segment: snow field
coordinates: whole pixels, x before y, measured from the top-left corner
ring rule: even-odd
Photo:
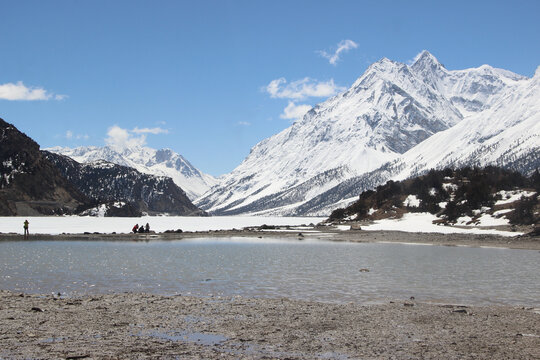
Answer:
[[[519,232],[513,232],[488,229],[483,229],[472,227],[467,229],[441,225],[438,225],[431,223],[435,220],[439,220],[436,216],[429,213],[407,213],[400,219],[384,219],[376,221],[372,225],[362,226],[362,230],[370,231],[383,230],[387,230],[411,232],[434,233],[441,233],[448,234],[453,233],[486,234],[491,234],[505,236],[512,236],[523,235]],[[483,226],[484,225],[496,223],[494,220],[499,220],[499,219],[492,218],[493,220],[484,220]]]
[[[30,234],[60,234],[64,233],[81,234],[85,232],[115,233],[129,233],[135,224],[142,225],[149,223],[151,230],[158,232],[180,229],[184,231],[202,231],[240,229],[244,227],[267,225],[288,225],[295,226],[305,224],[316,224],[326,219],[321,217],[258,217],[240,216],[206,217],[148,216],[135,218],[131,217],[114,217],[68,216],[62,217],[0,217],[1,233],[23,233],[23,221],[28,218]]]

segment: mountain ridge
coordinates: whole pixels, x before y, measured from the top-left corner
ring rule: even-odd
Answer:
[[[224,215],[239,213],[285,215],[312,214],[301,209],[307,203],[343,182],[376,170],[385,164],[398,160],[409,151],[436,134],[452,128],[466,119],[482,113],[498,104],[501,96],[520,88],[520,84],[528,83],[531,79],[486,65],[476,68],[461,70],[448,70],[429,52],[423,51],[410,66],[384,58],[369,66],[365,73],[357,79],[349,89],[315,106],[301,119],[279,133],[262,141],[253,147],[249,155],[236,169],[222,177],[222,182],[198,200],[197,204],[211,213]],[[317,176],[333,168],[342,168],[341,173],[300,193],[292,190],[309,181],[316,182]],[[283,196],[288,190],[290,194],[287,199]],[[280,205],[273,208],[272,203]]]
[[[45,151],[43,151],[44,156],[60,170],[63,176],[67,179],[82,193],[99,204],[112,204],[120,202],[130,206],[140,213],[149,215],[164,214],[187,216],[202,216],[207,215],[195,206],[187,197],[184,191],[175,184],[171,178],[140,173],[138,170],[128,167],[101,160],[81,164],[67,156]]]
[[[62,176],[55,166],[51,163],[40,153],[38,144],[25,134],[21,132],[13,125],[0,118],[0,216],[21,216],[74,214],[79,207],[87,205],[89,200]]]
[[[108,145],[103,147],[92,146],[72,148],[66,147],[56,147],[46,148],[45,150],[55,153],[68,156],[80,163],[87,163],[99,160],[104,160],[116,164],[133,168],[143,173],[153,175],[170,177],[181,188],[185,191],[189,198],[193,201],[217,183],[217,179],[210,175],[202,172],[196,168],[186,159],[181,155],[170,149],[154,149],[144,146],[122,147],[112,145]]]

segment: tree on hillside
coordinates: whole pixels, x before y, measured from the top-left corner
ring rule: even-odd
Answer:
[[[512,224],[521,224],[528,225],[537,223],[539,221],[535,215],[535,208],[538,202],[536,195],[528,197],[522,196],[520,200],[517,203],[515,209],[508,217]]]

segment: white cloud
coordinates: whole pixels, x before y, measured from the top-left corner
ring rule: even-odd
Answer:
[[[249,122],[244,121],[241,121],[237,122],[237,125],[240,126],[249,126],[252,124]]]
[[[115,125],[110,128],[107,133],[107,137],[105,140],[106,144],[114,147],[121,148],[126,148],[142,146],[146,145],[146,135],[137,136],[133,136],[128,130]]]
[[[155,134],[153,135],[160,134],[167,134],[169,131],[167,129],[163,129],[159,127],[151,128],[144,128],[140,129],[137,127],[130,131],[137,134]]]
[[[307,77],[287,84],[286,78],[281,78],[273,80],[266,86],[266,92],[273,98],[283,98],[296,100],[300,100],[309,97],[327,97],[332,96],[341,91],[345,91],[345,87],[340,87],[335,84],[333,78],[325,82],[318,82],[317,80]]]
[[[300,119],[312,108],[310,105],[302,104],[296,105],[293,101],[289,101],[288,105],[280,116],[280,118],[284,119],[288,119],[295,120]]]
[[[66,98],[66,95],[56,95],[48,92],[44,89],[40,87],[26,87],[21,80],[15,84],[13,83],[0,84],[0,99],[13,101],[16,100],[25,100],[29,101],[40,100],[50,100],[48,99],[62,100]]]
[[[358,44],[351,40],[343,40],[338,43],[338,45],[337,50],[332,54],[325,51],[319,51],[318,53],[325,58],[329,60],[329,63],[335,66],[339,60],[340,58],[341,53],[346,52],[352,49],[358,48]]]
[[[67,130],[66,133],[65,137],[67,138],[65,139],[72,139],[73,137],[73,132],[71,130]]]
[[[105,140],[106,144],[115,147],[123,149],[127,148],[143,146],[146,144],[146,140],[147,134],[151,134],[155,135],[160,134],[166,134],[170,131],[158,127],[156,128],[141,128],[135,127],[134,129],[130,130],[122,128],[116,125],[114,125],[108,129],[107,136]]]

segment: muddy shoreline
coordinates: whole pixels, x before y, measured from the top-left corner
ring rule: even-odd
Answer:
[[[490,247],[533,250],[540,250],[540,237],[523,235],[522,236],[508,237],[486,234],[457,234],[421,233],[394,231],[374,231],[352,230],[342,231],[323,226],[308,228],[288,227],[284,226],[273,229],[261,230],[256,228],[194,232],[135,234],[128,233],[120,234],[105,234],[101,233],[83,234],[31,234],[28,240],[81,240],[104,241],[167,241],[200,238],[225,238],[238,237],[261,238],[283,238],[300,240],[314,239],[343,242],[365,243],[382,242],[420,244],[447,246]],[[23,240],[23,236],[19,234],[7,233],[0,233],[0,240]]]
[[[396,299],[382,304],[342,303],[338,304],[278,298],[218,297],[195,297],[182,294],[171,296],[136,293],[95,294],[68,298],[51,295],[32,295],[0,290],[0,359],[131,359],[135,358],[194,359],[461,359],[540,359],[540,309],[516,306],[467,306],[456,304],[435,304],[418,302],[414,299]],[[163,241],[202,238],[224,239],[234,237],[267,238],[287,238],[298,242],[313,239],[354,242],[387,242],[479,247],[484,246],[536,250],[540,250],[539,238],[525,236],[509,238],[491,235],[412,233],[389,231],[368,232],[359,230],[341,231],[324,228],[282,228],[269,230],[252,229],[188,233],[134,234],[89,234],[31,235],[30,240]],[[0,233],[0,240],[22,240],[22,235]]]
[[[479,306],[441,305],[418,303],[410,299],[377,305],[347,304],[333,304],[285,299],[271,299],[232,297],[211,297],[165,296],[129,293],[86,296],[78,298],[59,298],[51,295],[45,296],[21,294],[0,290],[0,359],[40,358],[87,359],[177,358],[186,359],[461,359],[540,359],[540,309],[504,306]]]

